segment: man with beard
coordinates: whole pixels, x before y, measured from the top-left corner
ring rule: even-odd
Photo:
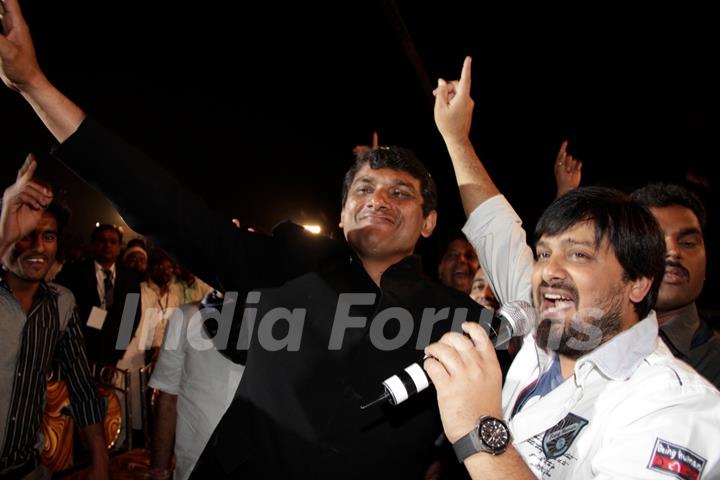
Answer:
[[[688,363],[715,386],[720,388],[720,336],[715,333],[707,321],[700,316],[695,302],[702,290],[705,278],[706,258],[704,235],[706,224],[706,210],[700,198],[689,190],[679,185],[655,183],[640,188],[631,194],[633,199],[650,210],[663,231],[666,245],[666,267],[655,307],[660,327],[660,336],[676,357]],[[562,144],[554,166],[558,196],[579,186],[581,178],[581,162],[566,153],[567,141]]]
[[[715,446],[720,439],[720,393],[659,341],[657,317],[653,309],[663,275],[665,247],[660,229],[650,213],[621,192],[593,186],[572,191],[553,202],[543,214],[536,228],[536,263],[532,263],[520,223],[482,166],[468,138],[474,104],[470,97],[470,58],[465,61],[459,82],[440,81],[436,91],[435,120],[450,153],[469,219],[464,230],[477,252],[502,301],[531,298],[542,320],[535,333],[527,336],[501,389],[501,371],[486,333],[470,324],[462,325],[468,337],[451,332],[427,348],[426,369],[436,387],[444,429],[459,458],[474,478],[668,478],[716,478],[720,471],[720,453]],[[486,226],[498,217],[500,225]],[[508,264],[514,268],[496,268]]]

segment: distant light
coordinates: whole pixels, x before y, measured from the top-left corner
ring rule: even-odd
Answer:
[[[233,224],[234,224],[236,228],[240,228],[241,227],[241,223],[239,219],[235,218],[234,218],[231,220]]]
[[[251,232],[255,233],[256,231],[253,227],[249,227],[246,229],[250,232]]]
[[[304,229],[314,234],[320,234],[322,230],[322,228],[318,225],[303,225]]]
[[[100,226],[100,222],[96,222],[95,226],[96,228]]]

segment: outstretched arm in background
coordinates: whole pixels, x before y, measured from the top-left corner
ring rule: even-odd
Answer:
[[[581,180],[582,161],[567,153],[568,140],[564,140],[562,143],[554,164],[554,173],[557,189],[556,199],[569,191],[579,187]]]

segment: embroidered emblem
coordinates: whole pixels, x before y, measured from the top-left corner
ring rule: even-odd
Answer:
[[[553,427],[545,432],[542,442],[543,450],[546,459],[555,459],[563,455],[569,448],[584,426],[588,425],[588,421],[570,412],[565,418],[561,420]]]
[[[647,469],[663,472],[681,480],[700,480],[706,461],[706,460],[688,449],[658,438],[657,437],[654,449],[652,453]]]

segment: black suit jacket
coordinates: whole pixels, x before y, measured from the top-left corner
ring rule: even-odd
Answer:
[[[137,305],[133,310],[133,333],[137,327],[141,310],[139,295],[141,278],[138,273],[125,268],[120,264],[116,263],[116,273],[113,304],[109,309],[101,331],[86,325],[93,306],[100,307],[101,303],[97,289],[97,279],[93,259],[87,259],[82,261],[64,266],[54,281],[70,289],[74,294],[83,331],[88,358],[92,361],[105,364],[115,364],[123,355],[125,348],[115,348],[121,324],[123,312],[126,302],[131,306],[133,300],[128,298],[128,294],[137,294]]]
[[[299,351],[267,349],[254,334],[248,351],[236,348],[242,311],[235,312],[226,356],[247,363],[236,399],[221,421],[199,461],[192,478],[420,478],[430,461],[434,442],[442,430],[432,388],[398,406],[380,405],[361,411],[360,405],[382,393],[381,381],[423,358],[422,348],[415,347],[424,308],[448,310],[422,344],[436,339],[449,329],[455,312],[466,308],[468,319],[477,319],[482,309],[467,296],[422,277],[415,257],[409,257],[387,270],[378,289],[345,243],[306,234],[298,227],[286,223],[270,237],[236,229],[227,218],[208,208],[202,198],[192,194],[153,161],[88,118],[56,152],[60,160],[109,197],[134,229],[149,235],[191,271],[223,291],[236,291],[241,302],[251,290],[262,289],[260,303],[246,305],[245,312],[256,309],[257,334],[267,314],[279,308],[305,310]],[[401,307],[411,315],[412,333],[403,346],[385,351],[370,340],[371,324],[389,307]],[[339,296],[344,293],[376,294],[371,303],[351,308],[350,315],[367,317],[364,327],[348,328],[340,350],[328,349]],[[272,337],[285,339],[290,323],[280,320],[272,326]],[[389,322],[384,330],[386,339],[397,334],[397,322]],[[153,191],[153,196],[137,196],[135,191]]]

